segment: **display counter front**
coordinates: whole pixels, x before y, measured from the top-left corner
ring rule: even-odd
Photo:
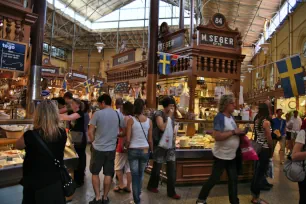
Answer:
[[[22,167],[23,161],[25,154],[25,150],[15,150],[14,146],[18,138],[5,138],[5,135],[8,136],[8,134],[2,134],[0,136],[0,187],[18,184],[22,177]],[[64,152],[64,162],[69,172],[73,175],[73,170],[77,168],[78,162],[78,156],[68,138]],[[3,130],[3,127],[8,128],[10,127],[15,128],[19,128],[22,126],[29,128],[29,130],[33,120],[0,120],[0,126],[3,132],[7,133],[7,130]],[[16,136],[21,135],[24,133],[20,133],[10,134]],[[26,128],[24,128],[23,131],[26,131]]]
[[[176,138],[176,185],[195,184],[203,184],[203,182],[208,180],[212,172],[213,163],[214,161],[212,151],[215,141],[211,135],[212,131],[213,123],[212,121],[198,120],[185,120],[182,119],[178,120],[177,119],[178,131]],[[244,161],[242,168],[242,174],[238,178],[239,181],[251,181],[253,174],[253,161]],[[186,135],[187,129],[191,125],[195,125],[196,134],[192,136]],[[245,124],[251,124],[253,121],[236,121],[237,125],[242,129],[244,128]],[[225,170],[220,179],[221,182],[227,182],[228,178]],[[162,178],[166,179],[165,171],[166,167],[164,165],[162,172]],[[154,161],[150,161],[148,171],[149,173],[151,169]],[[251,129],[247,136],[251,138],[252,134]]]

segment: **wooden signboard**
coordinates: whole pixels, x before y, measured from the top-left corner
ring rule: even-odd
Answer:
[[[87,74],[86,74],[82,72],[80,72],[73,70],[71,78],[72,78],[72,80],[83,82],[87,80]]]
[[[7,70],[23,72],[25,68],[26,60],[26,58],[27,44],[23,43],[0,39],[0,68],[3,69]]]
[[[205,46],[214,48],[223,47],[221,48],[235,49],[239,49],[240,48],[242,43],[241,38],[241,36],[237,29],[235,30],[231,29],[228,25],[228,23],[223,15],[219,13],[216,13],[212,18],[207,25],[202,25],[197,27],[198,33],[198,39],[197,44],[201,46]]]
[[[135,53],[136,49],[131,49],[129,50],[128,50],[113,56],[113,66],[116,66],[132,62],[135,62]]]
[[[117,93],[123,93],[128,94],[129,92],[129,83],[127,82],[123,82],[119,83],[116,83],[115,85],[114,92]]]
[[[184,47],[185,37],[185,29],[179,30],[172,33],[170,33],[168,24],[165,22],[163,23],[162,23],[160,27],[160,31],[161,35],[158,42],[158,51],[163,52],[171,52],[177,49],[182,48]]]

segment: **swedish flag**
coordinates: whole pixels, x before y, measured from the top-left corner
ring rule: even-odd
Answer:
[[[85,86],[86,93],[89,93],[90,91],[90,87],[92,83],[91,80],[88,80],[84,82],[84,86]]]
[[[305,93],[304,78],[303,80],[304,74],[304,70],[301,65],[301,60],[299,55],[295,55],[290,58],[278,61],[276,64],[278,68],[280,79],[281,77],[281,84],[284,91],[284,98],[288,98],[300,95],[304,95]]]
[[[103,86],[103,82],[99,82],[101,83],[98,83],[97,88],[101,88]]]
[[[163,75],[167,75],[170,74],[170,66],[171,56],[166,54],[167,53],[160,53],[159,68],[159,74]]]

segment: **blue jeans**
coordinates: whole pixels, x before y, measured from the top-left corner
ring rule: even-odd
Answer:
[[[132,178],[132,182],[133,198],[135,203],[138,204],[140,203],[140,197],[144,175],[144,171],[148,161],[149,157],[149,153],[144,153],[144,150],[140,149],[129,149],[128,152],[128,158],[130,166]]]

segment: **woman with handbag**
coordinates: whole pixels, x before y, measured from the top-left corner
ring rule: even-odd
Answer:
[[[272,148],[273,150],[273,144],[272,139],[271,132],[270,113],[268,105],[265,103],[259,104],[259,108],[255,123],[256,146],[255,148],[257,152],[259,159],[257,163],[252,181],[251,186],[251,192],[253,197],[251,202],[255,204],[268,204],[268,202],[260,198],[261,183],[264,178],[268,168],[270,159],[273,155]]]
[[[306,164],[306,138],[305,129],[304,129],[300,131],[297,136],[293,150],[292,156],[292,160],[295,161],[304,161],[304,168],[306,168],[305,166]],[[299,188],[299,192],[300,196],[299,204],[305,204],[306,202],[306,193],[305,195],[306,189],[306,176],[305,179],[301,182],[298,183]]]
[[[124,146],[126,139],[126,131],[122,131],[124,132],[118,136],[118,142],[116,150],[115,165],[115,169],[119,184],[114,188],[114,192],[121,192],[123,191],[129,193],[131,192],[131,182],[132,182],[130,166],[129,164],[127,151],[124,147]],[[126,125],[128,120],[132,117],[133,113],[133,104],[129,102],[124,102],[123,105],[122,109],[124,117],[125,125]],[[125,171],[127,179],[127,184],[125,187],[123,180],[123,170]]]
[[[128,148],[128,158],[130,165],[132,176],[132,185],[134,204],[140,204],[140,197],[144,175],[144,171],[146,166],[149,159],[149,150],[153,151],[152,132],[152,123],[150,119],[143,115],[144,105],[144,101],[141,99],[136,99],[134,103],[134,117],[130,118],[127,123],[127,138],[125,144],[126,148]]]
[[[77,185],[77,187],[80,187],[84,185],[84,180],[86,164],[86,154],[87,136],[87,132],[85,128],[89,124],[85,124],[86,121],[84,109],[84,103],[80,100],[75,98],[73,99],[72,100],[71,107],[73,111],[73,113],[69,115],[64,114],[60,114],[60,119],[64,121],[71,121],[70,124],[70,132],[75,149],[79,157],[79,161],[77,169],[74,172],[74,179]]]
[[[25,149],[26,153],[23,165],[23,178],[21,182],[23,186],[23,199],[22,204],[62,204],[66,203],[62,185],[60,172],[58,168],[51,159],[44,148],[40,143],[38,139],[42,140],[53,154],[56,159],[62,163],[64,155],[64,150],[67,138],[65,130],[60,127],[60,122],[58,109],[55,103],[50,100],[43,100],[37,107],[35,111],[33,120],[34,130],[30,130],[24,133],[24,134],[16,143],[16,149]]]

